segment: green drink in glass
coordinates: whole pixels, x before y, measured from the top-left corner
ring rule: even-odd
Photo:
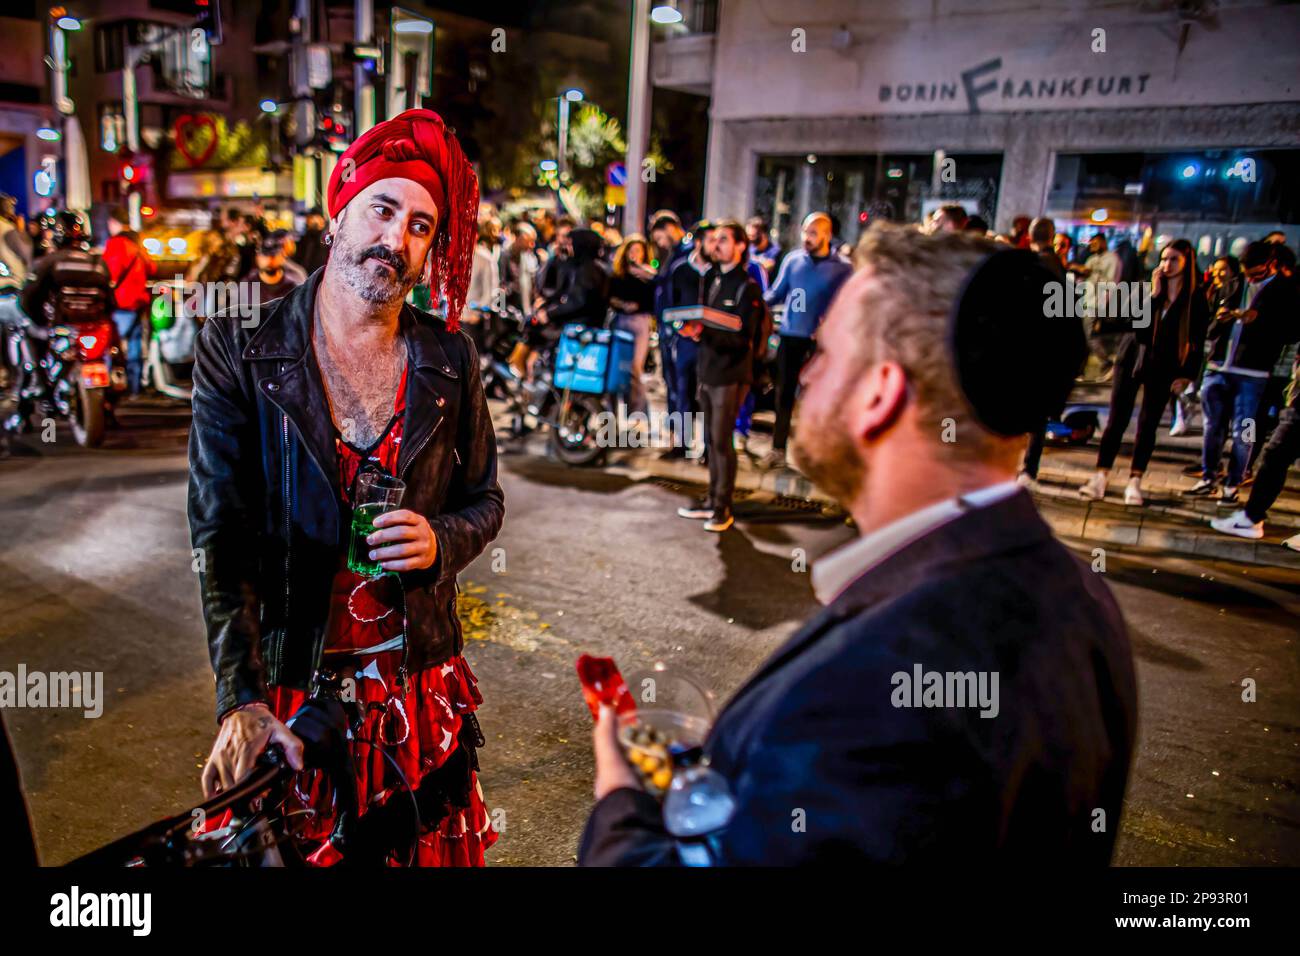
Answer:
[[[373,547],[367,542],[367,537],[375,531],[374,521],[379,515],[399,508],[405,485],[401,480],[378,472],[365,472],[358,476],[350,532],[348,559],[348,569],[365,577],[373,577],[386,573],[379,563],[370,559],[369,554]]]

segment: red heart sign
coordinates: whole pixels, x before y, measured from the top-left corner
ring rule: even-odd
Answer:
[[[218,133],[216,123],[209,114],[184,114],[177,119],[173,130],[176,147],[185,158],[192,168],[202,166],[214,153],[218,145]],[[189,139],[192,133],[206,127],[210,132],[210,139],[199,155],[191,152]]]

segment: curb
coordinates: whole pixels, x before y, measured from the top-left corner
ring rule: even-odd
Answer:
[[[1041,515],[1059,537],[1086,542],[1248,564],[1300,570],[1300,553],[1280,546],[1281,536],[1255,541],[1225,535],[1188,523],[1187,513],[1160,507],[1133,509],[1111,501],[1091,502],[1063,493],[1034,493]],[[839,505],[814,486],[808,479],[794,471],[760,472],[745,466],[743,456],[736,480],[736,488],[816,502],[828,510],[839,510]],[[700,485],[707,484],[707,476],[702,466],[679,460],[660,461],[657,456],[624,450],[612,456],[608,465],[649,476]],[[1179,518],[1177,522],[1152,518],[1166,513]]]

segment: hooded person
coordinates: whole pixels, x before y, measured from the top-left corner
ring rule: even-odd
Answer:
[[[482,865],[484,851],[495,841],[475,772],[483,739],[473,712],[482,699],[468,665],[455,606],[458,574],[495,538],[504,517],[503,494],[497,480],[496,445],[471,340],[457,327],[466,294],[478,201],[477,180],[454,134],[434,111],[410,110],[365,132],[341,157],[327,189],[329,260],[291,293],[248,314],[214,316],[204,324],[196,348],[190,457],[189,514],[193,546],[201,558],[201,598],[216,686],[217,737],[201,778],[206,794],[221,792],[245,775],[268,743],[279,744],[293,769],[303,770],[303,744],[293,729],[299,708],[312,696],[339,697],[351,712],[350,754],[357,801],[339,800],[314,774],[301,777],[292,800],[313,811],[299,843],[312,864]],[[427,315],[403,301],[420,280],[447,306],[445,315]]]

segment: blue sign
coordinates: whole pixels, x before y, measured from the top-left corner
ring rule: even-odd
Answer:
[[[627,175],[625,163],[616,161],[608,164],[606,171],[606,177],[607,185],[618,187],[622,187],[626,185]]]

